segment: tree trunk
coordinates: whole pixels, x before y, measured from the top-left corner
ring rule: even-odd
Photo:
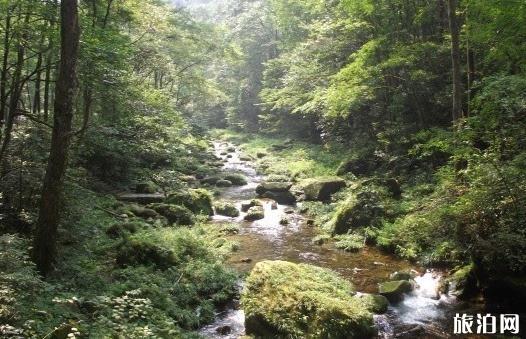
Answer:
[[[67,165],[68,152],[72,135],[72,124],[74,105],[77,89],[76,73],[80,32],[78,17],[78,11],[77,0],[62,0],[60,4],[61,20],[61,54],[59,72],[55,89],[54,114],[54,124],[52,135],[50,153],[42,190],[39,214],[34,242],[33,257],[39,271],[44,275],[48,274],[51,270],[56,257],[57,228],[60,221],[60,213],[63,202],[63,192],[64,178]]]
[[[452,119],[454,123],[463,116],[462,103],[462,88],[460,64],[459,30],[457,16],[456,17],[457,0],[448,0],[448,14],[451,37],[451,50],[452,72],[453,87],[452,96]]]
[[[8,64],[10,50],[11,18],[11,14],[9,8],[5,20],[5,28],[3,46],[4,51],[2,61],[2,67],[0,75],[0,140],[2,140],[2,130],[5,119],[7,103],[7,86]]]

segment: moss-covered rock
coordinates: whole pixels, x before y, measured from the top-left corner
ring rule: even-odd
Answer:
[[[194,214],[213,215],[212,198],[210,194],[207,190],[203,189],[190,189],[192,190],[177,192],[170,194],[166,200],[167,203],[172,204],[180,205],[184,206],[194,213]]]
[[[243,201],[241,204],[241,211],[243,212],[247,212],[251,207],[258,206],[262,206],[262,202],[256,199],[253,199],[249,201]]]
[[[112,225],[107,229],[106,230],[106,234],[112,238],[117,238],[124,235],[136,233],[139,230],[144,227],[144,224],[139,222],[124,222],[120,223],[117,223]]]
[[[158,187],[154,183],[150,181],[146,181],[146,182],[137,183],[135,188],[135,192],[139,194],[152,194],[157,192],[158,191]]]
[[[384,208],[379,202],[378,198],[374,192],[365,191],[352,195],[341,204],[337,209],[332,219],[326,225],[327,230],[334,234],[345,234],[351,229],[360,227],[373,226],[379,221],[384,214]]]
[[[194,225],[195,221],[193,213],[187,208],[183,206],[176,205],[170,204],[152,204],[148,206],[167,219],[170,224],[185,225],[183,226]]]
[[[389,301],[394,302],[400,301],[403,297],[403,294],[411,292],[414,286],[409,281],[405,280],[399,280],[397,281],[391,281],[379,283],[379,294],[385,296]]]
[[[373,154],[364,155],[363,156],[359,156],[348,159],[342,162],[339,166],[336,172],[337,175],[345,175],[343,174],[351,173],[357,176],[369,174],[378,168],[380,164],[380,160]]]
[[[324,338],[368,338],[373,336],[375,332],[373,325],[372,313],[367,309],[367,303],[360,298],[355,297],[352,285],[333,272],[325,269],[305,264],[298,264],[282,261],[264,261],[256,264],[246,281],[241,301],[246,317],[245,324],[247,333],[260,337]]]
[[[220,176],[208,176],[201,180],[201,183],[207,185],[215,185],[218,181],[222,179]],[[221,165],[222,167],[222,164]]]
[[[356,296],[359,297],[363,301],[366,306],[367,309],[373,313],[378,314],[382,314],[386,312],[388,308],[389,304],[388,300],[385,296],[376,294],[360,294]]]
[[[133,239],[129,239],[119,244],[117,251],[116,263],[120,266],[153,265],[159,268],[165,269],[178,263],[177,258],[172,251],[145,240]]]
[[[247,185],[248,181],[247,181],[246,177],[241,174],[234,173],[232,174],[225,175],[224,179],[229,181],[235,186],[242,186]]]
[[[216,214],[224,216],[233,217],[238,217],[240,213],[239,211],[234,204],[226,202],[219,202],[215,204],[215,210]]]
[[[268,192],[288,192],[292,186],[292,184],[287,182],[266,182],[259,184],[256,188],[256,193],[261,196],[265,193]]]
[[[474,264],[470,264],[458,268],[454,270],[454,271],[450,276],[446,278],[444,283],[447,285],[447,291],[453,295],[457,296],[458,298],[465,299],[469,298],[475,295],[478,291],[477,282],[476,276],[474,270]]]
[[[232,182],[228,180],[221,179],[216,182],[216,186],[219,187],[229,187],[233,186]]]
[[[244,218],[247,221],[252,221],[259,220],[264,218],[264,210],[262,206],[255,206],[250,208],[249,209]]]
[[[345,180],[337,177],[322,177],[318,178],[314,178],[308,179],[302,183],[302,185],[306,200],[317,201],[326,201],[330,199],[332,194],[340,190],[346,186]]]
[[[148,208],[143,207],[136,204],[133,204],[129,206],[129,211],[138,217],[147,219],[150,218],[157,218],[158,214],[155,210]]]
[[[408,271],[396,271],[398,272],[393,272],[393,273],[389,275],[389,279],[392,280],[405,280],[409,281],[414,278],[414,274]]]

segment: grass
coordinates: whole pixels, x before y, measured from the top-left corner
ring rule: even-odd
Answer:
[[[192,227],[156,227],[144,223],[132,232],[124,229],[118,237],[111,237],[106,234],[108,227],[123,221],[103,210],[110,210],[115,203],[113,198],[96,194],[75,185],[67,185],[68,210],[60,232],[60,253],[55,272],[45,282],[40,279],[28,257],[28,244],[26,240],[4,235],[0,241],[0,301],[0,323],[10,325],[14,331],[25,337],[42,337],[50,333],[54,335],[73,333],[77,336],[98,338],[113,337],[139,338],[148,337],[176,337],[187,338],[196,337],[192,330],[213,320],[216,308],[230,300],[236,292],[237,275],[223,267],[222,260],[238,245],[225,239],[223,231],[215,226],[200,222]],[[117,262],[119,251],[131,243],[136,244],[133,248],[144,253],[134,253],[136,261],[121,265]],[[15,258],[17,264],[13,271],[8,269]],[[163,260],[170,264],[163,265]]]

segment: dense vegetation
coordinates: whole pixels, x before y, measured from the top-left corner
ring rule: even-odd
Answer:
[[[191,332],[212,320],[216,310],[235,296],[237,275],[223,265],[223,259],[237,246],[224,236],[233,230],[208,224],[214,191],[203,189],[199,179],[214,177],[222,163],[209,151],[211,138],[236,140],[273,181],[292,180],[300,191],[314,179],[338,176],[350,184],[329,199],[305,202],[303,210],[319,228],[317,243],[333,239],[342,250],[357,251],[366,243],[424,265],[455,269],[457,278],[470,287],[465,294],[483,291],[486,297],[500,296],[522,305],[526,289],[526,4],[519,0],[282,0],[222,1],[100,0],[0,0],[0,337],[101,337],[196,336]],[[140,194],[158,192],[168,199],[138,204],[116,200],[116,194],[133,190]]]

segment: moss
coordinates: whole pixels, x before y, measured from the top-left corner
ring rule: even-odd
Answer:
[[[127,234],[131,234],[135,233],[139,230],[144,227],[144,223],[134,222],[124,222],[122,223],[118,223],[114,224],[107,229],[106,232],[107,235],[113,238],[116,238]]]
[[[318,245],[322,245],[328,242],[331,238],[331,236],[327,234],[316,235],[312,240],[312,243]]]
[[[385,212],[383,207],[379,202],[379,198],[375,192],[365,190],[352,195],[338,206],[332,219],[326,225],[327,230],[335,234],[343,234],[354,228],[370,226],[375,226],[381,219]]]
[[[313,178],[305,180],[302,184],[303,190],[305,194],[305,198],[308,200],[319,201],[326,201],[330,199],[332,195],[346,186],[345,180],[337,177],[320,177],[318,178]]]
[[[215,204],[215,210],[217,214],[230,217],[238,217],[240,213],[239,211],[234,204],[226,202],[220,202]]]
[[[245,201],[241,203],[241,208],[242,212],[247,212],[251,207],[258,206],[262,206],[262,202],[256,199],[253,199],[249,201]]]
[[[228,180],[221,179],[216,182],[216,186],[219,187],[229,187],[233,186],[232,182]]]
[[[376,314],[382,314],[386,312],[388,308],[389,304],[389,303],[388,299],[384,296],[376,294],[361,294],[356,297],[359,297],[364,303],[366,308],[372,312]]]
[[[203,189],[192,189],[187,191],[178,192],[170,194],[166,200],[167,203],[172,204],[180,205],[184,206],[194,213],[194,214],[213,215],[212,200],[211,194],[207,190]]]
[[[384,282],[379,284],[379,293],[384,296],[391,301],[394,302],[400,301],[403,297],[403,293],[409,293],[413,289],[413,285],[409,281],[403,280],[396,281],[392,281]]]
[[[117,264],[120,266],[153,265],[161,269],[165,269],[178,263],[177,257],[175,256],[174,252],[168,249],[157,245],[147,240],[139,239],[127,239],[118,246],[116,260]]]
[[[372,315],[367,309],[363,301],[355,297],[352,284],[342,279],[335,273],[329,270],[305,264],[295,264],[283,261],[264,261],[256,264],[246,281],[241,301],[246,317],[246,332],[257,336],[276,337],[327,338],[368,338],[374,335]]]
[[[145,182],[137,183],[136,185],[135,192],[139,194],[152,194],[157,192],[158,188],[153,182],[149,181]]]
[[[250,208],[245,216],[244,219],[248,221],[252,221],[259,220],[264,218],[264,211],[263,207],[259,206],[254,206]]]
[[[224,179],[229,181],[235,186],[243,186],[248,184],[246,177],[241,174],[233,173],[234,174],[229,174],[224,176]]]
[[[152,204],[148,206],[167,219],[170,224],[174,224],[183,225],[187,226],[195,223],[195,219],[193,213],[187,208],[183,206],[176,205],[170,204]]]

